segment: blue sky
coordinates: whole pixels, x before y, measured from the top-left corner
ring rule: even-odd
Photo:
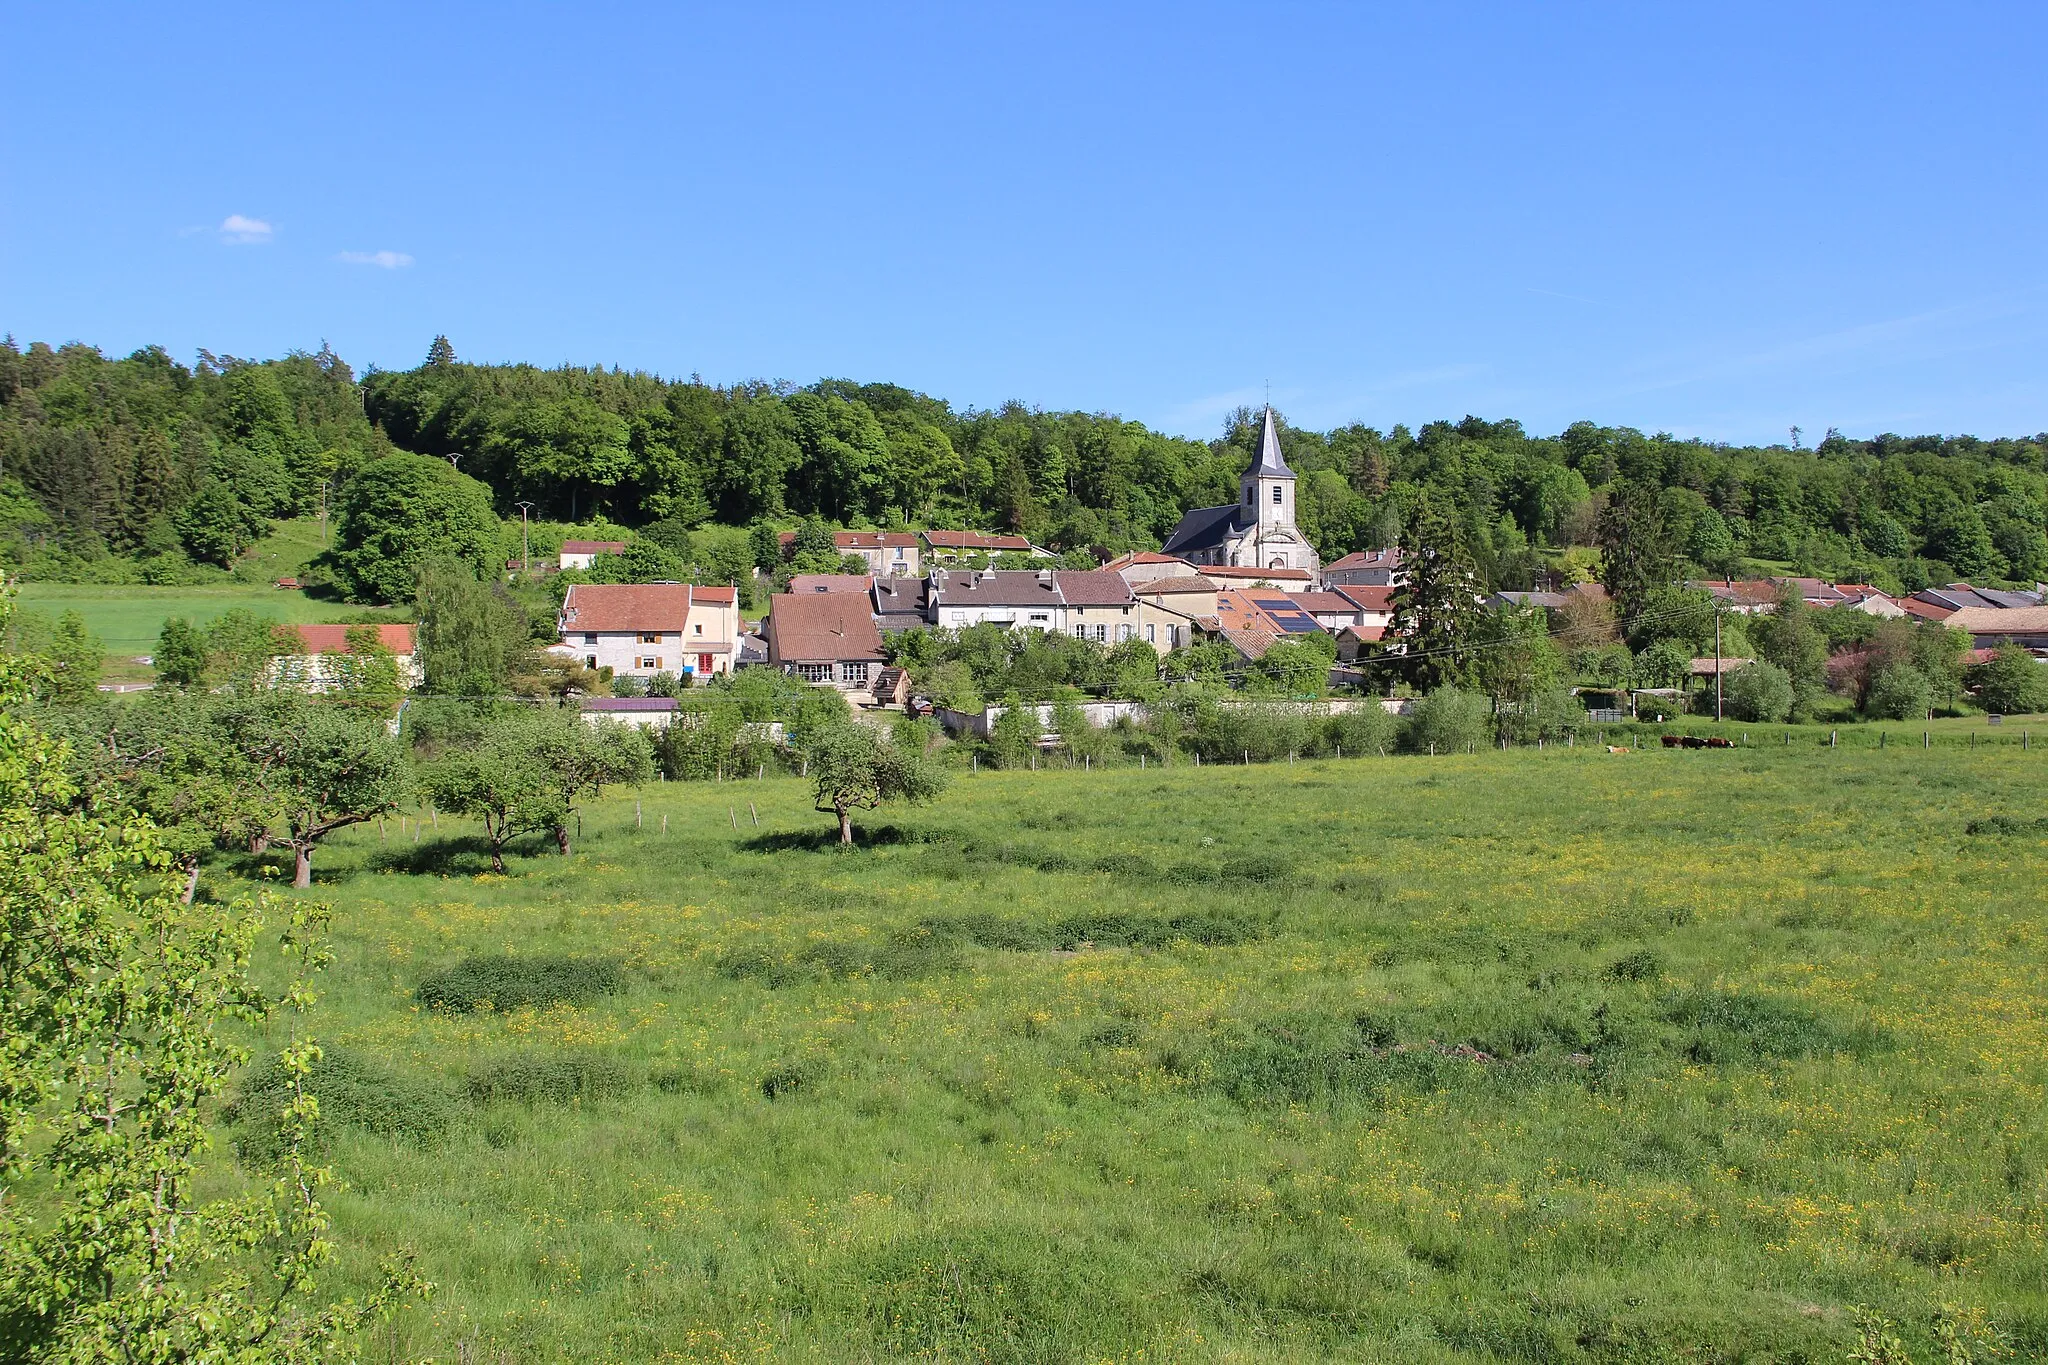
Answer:
[[[966,404],[1107,410],[1199,437],[1264,392],[1301,426],[1515,416],[1542,433],[1581,418],[1737,441],[1784,439],[1786,429],[2021,434],[2048,429],[2048,105],[2038,96],[2048,5],[1528,4],[1302,6],[486,6],[26,7],[13,11],[0,72],[13,99],[0,157],[0,328],[29,339],[266,356],[328,340],[356,366],[410,367],[442,331],[464,359],[597,362],[705,378],[888,379]]]

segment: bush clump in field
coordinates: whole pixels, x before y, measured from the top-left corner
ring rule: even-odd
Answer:
[[[1972,836],[1995,835],[2015,835],[2048,833],[2048,817],[2038,818],[2028,818],[1999,815],[1970,821],[1966,827],[1966,833]]]
[[[469,1098],[479,1104],[502,1102],[529,1104],[542,1103],[565,1104],[580,1100],[616,1097],[636,1088],[637,1078],[627,1066],[609,1057],[566,1054],[553,1056],[518,1056],[493,1063],[471,1074],[465,1086]]]
[[[919,924],[934,936],[985,948],[1007,951],[1044,951],[1057,946],[1057,937],[1051,927],[984,912],[953,916],[928,917]]]
[[[320,1113],[314,1132],[316,1142],[345,1125],[380,1135],[419,1144],[433,1142],[448,1127],[456,1110],[450,1094],[431,1083],[401,1076],[379,1067],[348,1049],[328,1046],[313,1066],[305,1088],[318,1099]],[[283,1144],[279,1115],[291,1099],[290,1078],[274,1057],[255,1072],[225,1110],[227,1121],[246,1125],[236,1144],[245,1158],[263,1160],[282,1154]]]
[[[1486,697],[1447,686],[1434,690],[1414,706],[1402,734],[1402,747],[1412,753],[1460,753],[1490,744],[1493,733],[1492,717]]]
[[[716,971],[730,979],[757,981],[775,990],[819,981],[873,976],[894,980],[909,980],[950,970],[957,964],[956,940],[924,923],[877,940],[819,939],[789,952],[777,952],[758,944],[726,950],[717,960]]]
[[[1223,910],[1192,911],[1164,918],[1113,911],[1084,912],[1062,918],[1055,927],[1056,946],[1069,952],[1089,943],[1099,947],[1162,947],[1179,939],[1206,946],[1232,946],[1262,938],[1266,926],[1250,917]]]
[[[1827,1053],[1863,1054],[1888,1044],[1884,1032],[1866,1025],[1844,1030],[1800,1006],[1772,996],[1733,993],[1703,988],[1686,992],[1667,1003],[1662,1012],[1663,1019],[1684,1029],[1682,1052],[1692,1060],[1710,1065],[1770,1060],[1786,1060]]]
[[[1612,980],[1624,982],[1636,982],[1653,981],[1659,978],[1662,972],[1662,961],[1653,950],[1641,949],[1623,956],[1609,965],[1606,975]]]
[[[469,1013],[488,1008],[501,1012],[556,1003],[578,1004],[625,989],[620,965],[613,960],[549,956],[476,955],[422,981],[414,996],[424,1007],[449,1013]]]

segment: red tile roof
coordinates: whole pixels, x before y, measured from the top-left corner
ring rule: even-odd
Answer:
[[[620,554],[627,548],[625,542],[613,541],[565,540],[561,547],[561,553],[584,554]]]
[[[348,653],[347,632],[360,627],[340,624],[306,624],[285,628],[296,632],[307,655]],[[414,626],[407,624],[380,624],[375,626],[379,643],[396,655],[411,655],[415,650]]]
[[[736,599],[732,587],[695,587],[685,584],[627,584],[609,585],[577,584],[570,587],[563,603],[561,619],[563,631],[594,632],[683,631],[693,605],[731,605]]]
[[[923,533],[924,539],[934,548],[967,550],[1028,552],[1032,547],[1026,537],[1015,535],[1001,535],[967,531],[929,530]]]
[[[1341,585],[1332,590],[1350,601],[1361,610],[1377,614],[1392,612],[1395,587],[1384,585]]]
[[[1254,582],[1265,581],[1274,583],[1311,581],[1312,575],[1306,570],[1280,568],[1257,568],[1230,566],[1202,566],[1201,573],[1213,578]]]
[[[1897,598],[1897,604],[1907,613],[1921,619],[1932,621],[1943,621],[1955,613],[1955,608],[1940,606],[1915,597]]]
[[[824,662],[846,660],[882,660],[881,638],[866,598],[852,594],[828,592],[802,595],[792,593],[774,596],[764,629],[771,663]]]
[[[1102,568],[1112,571],[1138,564],[1187,564],[1188,562],[1178,557],[1154,552],[1127,552],[1108,561]]]
[[[1351,614],[1360,610],[1358,605],[1342,594],[1335,591],[1314,591],[1292,593],[1292,600],[1303,609],[1311,613],[1340,614]]]
[[[917,536],[906,532],[834,531],[833,536],[835,548],[843,550],[889,548],[911,548],[918,545]],[[778,532],[778,542],[786,548],[794,542],[796,535],[794,531]]]
[[[1220,591],[1220,585],[1205,576],[1186,576],[1174,575],[1148,580],[1133,586],[1132,592],[1141,596],[1186,593],[1212,593]]]
[[[1363,569],[1396,568],[1401,563],[1402,555],[1398,548],[1387,548],[1349,553],[1326,567],[1326,571]]]

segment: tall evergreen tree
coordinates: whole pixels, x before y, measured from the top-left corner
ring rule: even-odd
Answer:
[[[1417,502],[1402,539],[1404,581],[1395,593],[1391,636],[1402,645],[1411,679],[1424,688],[1457,682],[1465,670],[1458,652],[1483,610],[1478,574],[1460,533],[1457,521],[1436,495],[1426,493]]]

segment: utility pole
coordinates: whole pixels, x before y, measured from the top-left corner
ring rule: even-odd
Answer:
[[[522,544],[521,571],[523,575],[530,571],[530,550],[528,538],[528,514],[535,503],[523,500],[514,504],[522,512]]]
[[[1716,598],[1714,612],[1715,642],[1715,672],[1716,718],[1717,725],[1723,721],[1723,674],[1721,628],[1721,604]]]

